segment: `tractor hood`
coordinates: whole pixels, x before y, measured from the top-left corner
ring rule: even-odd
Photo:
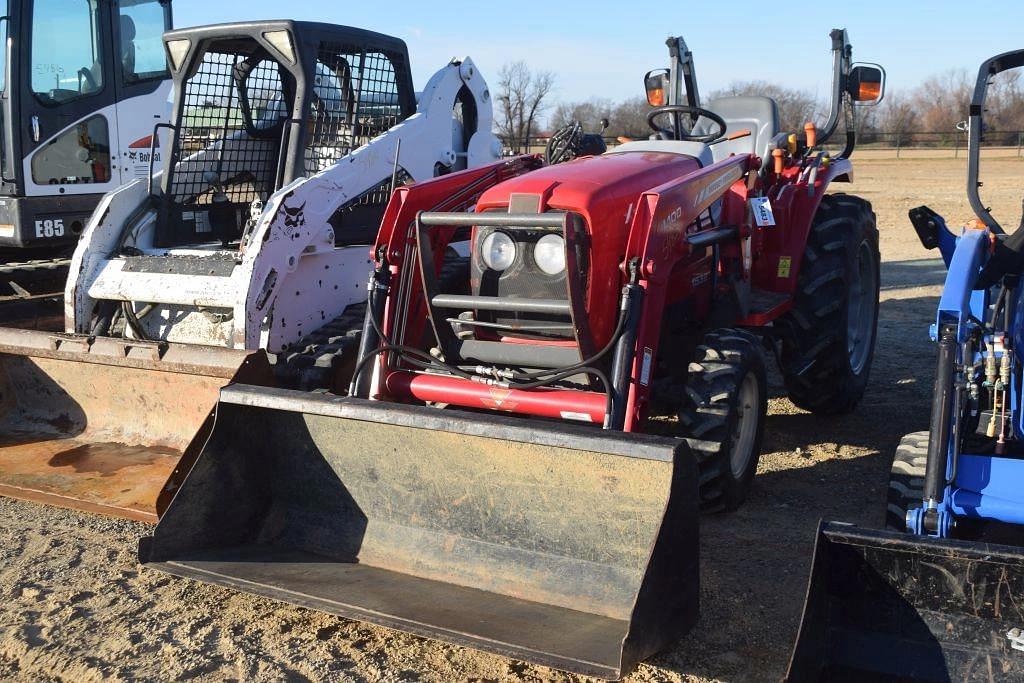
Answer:
[[[699,170],[701,165],[694,157],[673,153],[651,152],[637,152],[617,153],[611,152],[600,156],[586,157],[570,162],[547,167],[506,181],[485,192],[477,204],[478,211],[507,207],[513,194],[537,195],[543,199],[540,211],[555,210],[573,211],[582,215],[593,232],[606,233],[605,227],[621,233],[624,242],[628,229],[627,210],[644,191]]]

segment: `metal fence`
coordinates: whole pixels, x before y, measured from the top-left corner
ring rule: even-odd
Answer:
[[[964,155],[967,145],[966,133],[954,130],[947,132],[881,132],[873,131],[859,133],[857,139],[857,152],[869,151],[875,156],[902,158],[958,158]],[[1024,158],[1024,131],[986,131],[982,146],[986,155]],[[547,135],[530,137],[528,146],[519,145],[519,149],[527,153],[543,153],[549,139]],[[609,149],[621,143],[617,138],[608,136],[605,140]],[[843,135],[836,134],[833,141],[839,146],[843,143]],[[502,140],[507,154],[514,147],[506,140]]]

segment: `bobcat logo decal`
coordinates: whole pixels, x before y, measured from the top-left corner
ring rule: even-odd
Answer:
[[[296,235],[297,229],[303,227],[305,224],[304,212],[305,202],[296,207],[283,206],[284,214],[284,230],[287,235],[293,239]]]

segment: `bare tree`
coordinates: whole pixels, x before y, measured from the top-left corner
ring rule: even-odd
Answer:
[[[580,123],[585,131],[590,132],[599,130],[601,118],[612,119],[612,110],[616,107],[610,100],[601,98],[592,98],[586,101],[571,103],[561,103],[554,110],[548,124],[552,130],[557,129],[576,121]]]
[[[614,108],[610,117],[609,135],[633,138],[647,137],[653,132],[647,122],[647,115],[651,108],[645,97],[635,97],[623,101]]]
[[[539,118],[548,106],[545,101],[554,88],[555,77],[553,73],[546,71],[532,72],[525,62],[519,61],[505,64],[498,73],[498,101],[499,105],[498,126],[499,132],[514,153],[519,153],[525,149],[531,136],[535,133]]]
[[[607,119],[610,124],[604,136],[646,137],[651,132],[646,120],[646,115],[651,108],[644,97],[626,99],[618,103],[602,98],[592,98],[586,101],[561,103],[556,107],[549,120],[549,126],[554,130],[575,121],[580,122],[586,132],[598,132],[601,119]]]
[[[958,122],[967,118],[969,103],[972,91],[972,85],[965,70],[960,69],[950,71],[928,78],[915,90],[914,99],[920,111],[920,124],[925,131],[936,132],[953,131]]]
[[[711,93],[703,104],[720,97],[744,95],[766,96],[775,100],[778,106],[780,130],[791,131],[802,131],[804,124],[815,119],[821,109],[813,93],[807,90],[792,88],[765,81],[732,82],[728,87]]]

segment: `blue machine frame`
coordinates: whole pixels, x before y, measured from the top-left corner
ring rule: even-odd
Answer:
[[[958,381],[983,385],[986,354],[991,350],[998,368],[1005,353],[1010,353],[1010,385],[1004,388],[1009,401],[1006,425],[1015,439],[1024,434],[1020,404],[1019,349],[1024,349],[1024,298],[1019,296],[1019,286],[1008,290],[1004,305],[1011,311],[1009,329],[1004,331],[1011,338],[1008,346],[992,336],[992,290],[978,287],[979,277],[989,258],[994,236],[986,230],[966,229],[960,237],[955,236],[940,218],[938,246],[948,267],[948,273],[938,307],[935,324],[931,328],[931,338],[938,342],[941,333],[954,330],[957,344],[956,366],[968,369]],[[952,411],[948,441],[943,445],[946,464],[946,485],[940,499],[925,500],[923,506],[907,512],[907,528],[911,533],[943,538],[949,537],[957,516],[1024,525],[1024,460],[994,455],[960,452],[960,444],[956,442],[957,422],[966,420],[966,412]],[[926,526],[924,517],[930,512],[936,516],[936,523]],[[979,348],[973,348],[967,341],[981,339]]]

